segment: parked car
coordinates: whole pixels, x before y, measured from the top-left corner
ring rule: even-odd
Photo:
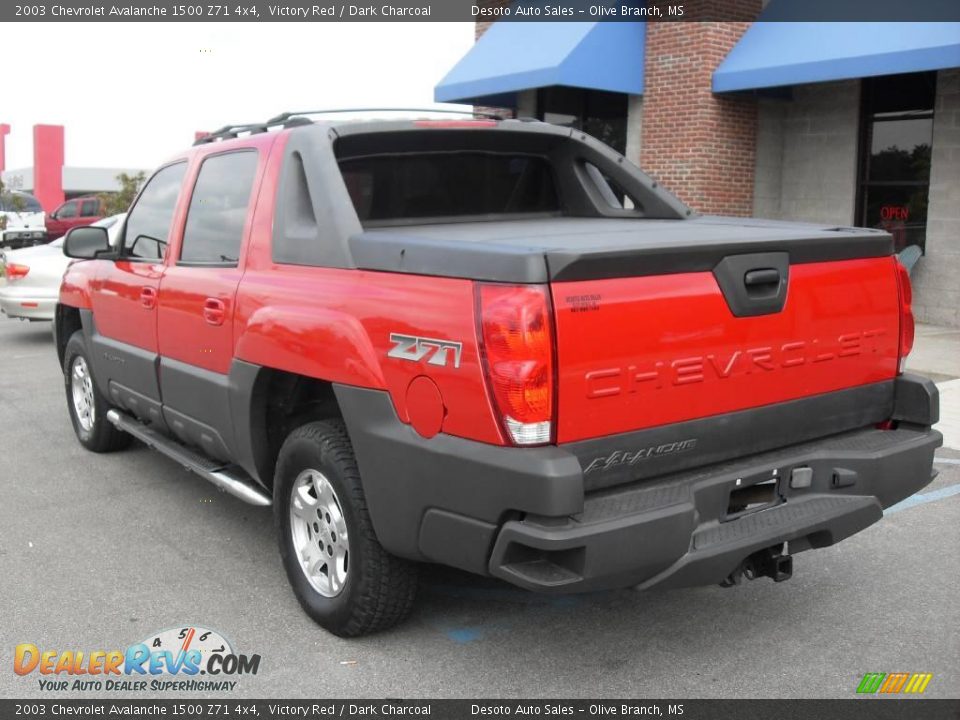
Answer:
[[[102,219],[104,215],[104,204],[101,198],[94,196],[88,196],[71,199],[65,202],[46,217],[46,231],[49,238],[57,238],[63,236],[70,228],[89,225]]]
[[[8,248],[14,249],[36,245],[46,241],[45,216],[43,209],[37,198],[28,193],[17,191],[6,191],[0,194],[0,216],[6,222],[0,232],[0,249]]]
[[[50,243],[12,251],[0,252],[0,264],[4,269],[6,284],[0,287],[0,312],[11,318],[52,321],[64,271],[72,260],[63,254],[64,237]],[[120,214],[101,219],[94,226],[106,228],[111,241],[115,241],[125,215]]]
[[[834,544],[882,519],[884,509],[928,485],[937,446],[937,388],[928,380],[902,373],[914,333],[909,276],[893,255],[892,237],[881,230],[698,215],[612,149],[580,132],[539,122],[484,119],[319,122],[285,114],[259,126],[225,128],[169,161],[152,176],[131,208],[116,248],[101,228],[75,228],[66,236],[65,253],[78,259],[66,271],[54,323],[69,415],[80,444],[95,453],[119,449],[133,436],[246,502],[274,507],[282,562],[299,603],[312,618],[337,635],[354,636],[389,627],[409,613],[416,593],[417,561],[445,564],[542,592],[567,593],[626,587],[673,587],[791,577],[797,553]],[[202,514],[180,516],[176,522],[203,522]]]

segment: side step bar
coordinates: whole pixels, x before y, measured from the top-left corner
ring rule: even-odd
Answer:
[[[258,506],[272,506],[272,498],[239,469],[233,469],[230,465],[219,463],[206,457],[152,429],[130,416],[112,408],[107,413],[107,420],[121,430],[135,437],[148,446],[174,460],[224,491],[248,503]]]

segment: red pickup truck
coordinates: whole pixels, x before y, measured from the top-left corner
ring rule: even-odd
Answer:
[[[247,502],[274,507],[282,559],[298,600],[311,617],[337,635],[353,636],[389,627],[407,614],[415,597],[417,561],[441,563],[546,593],[738,583],[744,577],[790,578],[794,553],[833,544],[880,520],[882,511],[930,482],[939,404],[934,384],[901,372],[913,340],[909,278],[892,253],[891,235],[878,230],[697,215],[612,149],[574,129],[517,120],[312,121],[306,114],[284,114],[262,125],[224,128],[172,159],[145,184],[114,247],[100,228],[74,228],[64,244],[74,261],[64,277],[55,324],[70,416],[80,442],[95,453],[118,449],[134,436]]]
[[[64,236],[71,228],[89,225],[101,220],[105,214],[104,204],[102,199],[96,196],[86,196],[69,200],[63,203],[52,212],[47,215],[45,223],[47,237],[51,240]]]

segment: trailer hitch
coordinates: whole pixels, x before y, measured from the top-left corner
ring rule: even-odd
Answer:
[[[792,578],[792,556],[783,553],[783,544],[761,550],[752,554],[742,561],[734,571],[719,584],[723,587],[731,587],[740,584],[744,578],[752,580],[762,577],[769,577],[776,582],[781,582]]]

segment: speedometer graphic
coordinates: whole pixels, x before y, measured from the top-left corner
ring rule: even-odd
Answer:
[[[186,626],[168,629],[152,635],[142,641],[152,652],[163,651],[171,652],[174,656],[191,651],[199,651],[201,655],[201,661],[197,664],[201,667],[206,667],[208,659],[212,654],[233,655],[234,651],[229,641],[218,632],[201,626]]]

